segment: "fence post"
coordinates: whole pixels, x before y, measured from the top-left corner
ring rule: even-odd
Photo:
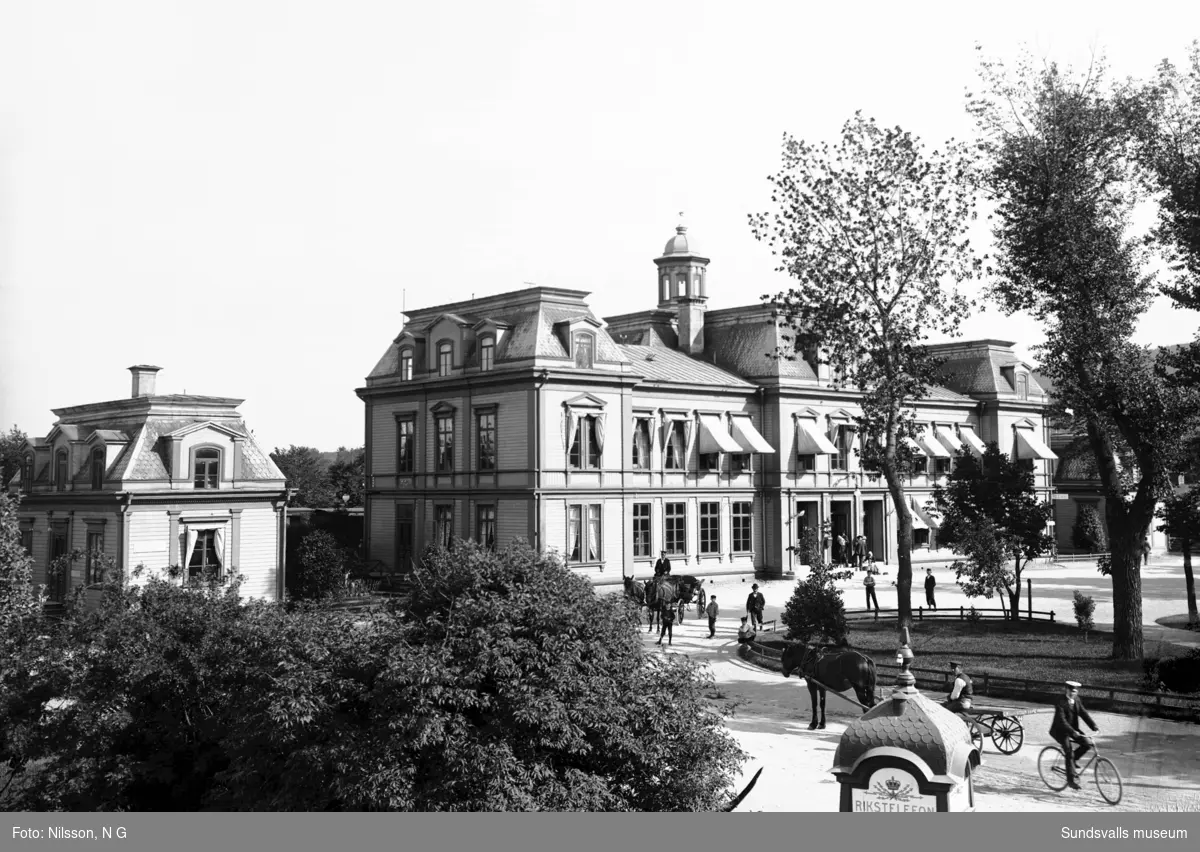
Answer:
[[[919,607],[918,610],[918,621],[922,621],[923,619],[923,607]]]
[[[963,620],[964,616],[964,607],[960,605],[960,621]]]
[[[989,676],[985,671],[984,676],[984,694],[990,695],[989,684]]]
[[[1031,623],[1033,619],[1032,614],[1032,583],[1031,579],[1027,578],[1027,607],[1028,617]]]
[[[1050,620],[1053,624],[1055,621],[1055,612],[1051,610],[1050,615]]]

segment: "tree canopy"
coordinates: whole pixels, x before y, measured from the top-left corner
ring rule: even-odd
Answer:
[[[4,490],[14,475],[21,469],[22,451],[27,441],[27,434],[15,425],[6,433],[0,433],[0,491]]]
[[[284,474],[288,482],[288,487],[297,489],[291,504],[298,507],[325,508],[341,504],[340,497],[335,497],[328,475],[328,464],[323,460],[320,452],[311,447],[291,445],[287,450],[276,448],[271,454],[271,458]]]

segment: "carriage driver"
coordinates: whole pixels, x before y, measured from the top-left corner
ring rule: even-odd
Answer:
[[[952,660],[950,667],[954,674],[954,679],[951,690],[943,706],[953,712],[959,712],[970,710],[972,706],[973,688],[971,679],[963,670],[962,663]]]

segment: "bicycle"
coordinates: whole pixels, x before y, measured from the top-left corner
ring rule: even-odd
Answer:
[[[1120,802],[1123,792],[1123,782],[1115,764],[1108,758],[1100,756],[1097,746],[1093,738],[1089,738],[1092,745],[1091,755],[1080,768],[1076,776],[1077,780],[1085,775],[1089,769],[1093,770],[1094,781],[1101,795],[1108,804],[1115,805]],[[1066,757],[1061,747],[1057,745],[1051,745],[1044,748],[1039,754],[1037,763],[1039,774],[1047,787],[1056,792],[1060,792],[1067,787]]]

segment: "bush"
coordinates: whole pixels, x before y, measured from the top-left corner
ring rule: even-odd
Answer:
[[[1200,649],[1193,649],[1186,656],[1169,658],[1148,658],[1144,660],[1145,681],[1148,688],[1184,694],[1200,692]]]
[[[1103,522],[1096,508],[1087,505],[1080,507],[1072,532],[1072,539],[1074,546],[1090,553],[1102,552],[1107,549],[1107,539]]]
[[[1083,595],[1076,589],[1073,594],[1073,600],[1074,614],[1078,627],[1086,633],[1094,628],[1094,623],[1093,618],[1095,607],[1095,603],[1092,597]]]
[[[851,571],[834,571],[819,554],[813,563],[808,577],[798,582],[792,597],[788,600],[780,619],[788,629],[788,638],[806,643],[816,638],[829,643],[840,644],[845,642],[849,632],[841,590],[834,585],[836,581],[853,576]]]
[[[339,596],[345,589],[345,561],[343,552],[332,535],[322,529],[306,534],[301,543],[300,550],[299,569],[292,585],[293,597],[299,600],[316,600]]]
[[[0,766],[27,771],[23,786],[0,804],[11,811],[372,810],[652,810],[714,810],[728,802],[727,788],[743,757],[706,695],[714,688],[707,671],[683,657],[646,653],[633,611],[619,595],[600,595],[554,558],[521,545],[497,554],[463,541],[453,552],[429,551],[415,573],[411,609],[352,614],[302,604],[292,609],[258,601],[240,602],[237,585],[187,590],[157,578],[107,599],[99,612],[68,619],[57,637],[0,638]],[[70,712],[46,711],[50,699],[70,701]]]
[[[0,634],[6,633],[16,624],[35,615],[39,611],[40,602],[32,581],[33,560],[28,555],[21,543],[19,520],[17,513],[20,500],[0,493]]]

